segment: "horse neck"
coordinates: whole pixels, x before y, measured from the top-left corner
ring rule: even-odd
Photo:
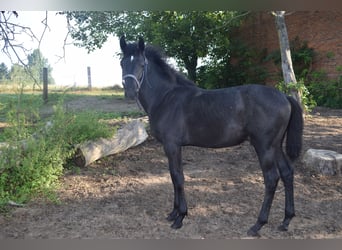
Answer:
[[[165,95],[173,88],[173,84],[168,82],[169,80],[164,77],[153,69],[154,65],[149,64],[146,73],[144,80],[139,91],[139,101],[147,114],[150,115],[153,111],[162,101]]]

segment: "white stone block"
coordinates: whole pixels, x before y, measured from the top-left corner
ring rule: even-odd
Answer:
[[[338,175],[342,176],[342,154],[340,154],[334,151],[318,149],[309,149],[304,155],[303,159],[303,163],[305,166],[310,168],[324,175]]]

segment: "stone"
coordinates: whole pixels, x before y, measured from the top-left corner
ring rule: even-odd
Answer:
[[[303,165],[315,171],[324,175],[328,175],[333,176],[335,175],[342,176],[342,154],[340,154],[334,151],[329,150],[317,149],[308,149],[304,155],[303,158]]]

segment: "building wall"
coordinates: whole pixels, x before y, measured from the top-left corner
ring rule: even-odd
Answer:
[[[312,70],[324,70],[330,79],[335,79],[342,73],[337,71],[337,67],[342,67],[342,11],[298,11],[294,12],[288,12],[285,18],[289,39],[291,42],[297,35],[300,41],[307,41],[309,47],[313,48],[317,55],[314,59],[312,66]],[[279,49],[279,42],[275,24],[275,17],[268,12],[254,12],[246,19],[237,32],[238,37],[252,47],[262,50],[266,48],[269,53]],[[270,75],[268,82],[274,84],[281,71],[280,65],[276,66],[272,61],[264,64],[269,71]]]

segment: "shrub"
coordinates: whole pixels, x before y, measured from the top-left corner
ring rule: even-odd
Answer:
[[[8,122],[10,125],[5,131],[8,146],[0,149],[0,206],[12,201],[19,203],[23,203],[35,197],[44,197],[52,200],[56,198],[55,191],[59,184],[59,180],[63,173],[65,164],[70,157],[73,156],[75,150],[74,145],[87,140],[91,140],[100,137],[107,137],[113,135],[114,131],[104,124],[100,124],[97,115],[87,112],[82,112],[78,114],[68,113],[64,108],[62,99],[55,107],[55,112],[51,119],[48,123],[39,119],[35,110],[26,109],[24,113],[20,104],[9,111]],[[34,124],[32,121],[32,113],[35,114]]]
[[[298,36],[296,38],[291,41],[290,42],[291,53],[291,57],[295,75],[300,79],[306,79],[310,75],[312,66],[312,63],[316,55],[316,53],[313,48],[310,48],[307,41],[301,41]],[[275,50],[265,57],[265,61],[273,60],[271,61],[273,61],[275,65],[281,65],[281,57],[280,50]]]
[[[310,79],[310,83],[308,84],[308,88],[313,97],[316,101],[318,106],[323,106],[333,108],[342,108],[342,75],[339,75],[336,80],[327,80],[327,77],[325,71],[317,71],[312,74]]]
[[[277,84],[276,87],[276,88],[285,93],[288,94],[290,93],[290,90],[296,90],[301,94],[302,104],[303,108],[305,112],[309,112],[317,105],[315,101],[310,93],[308,89],[305,85],[303,79],[302,79],[295,83],[291,83],[285,84],[283,81]]]

